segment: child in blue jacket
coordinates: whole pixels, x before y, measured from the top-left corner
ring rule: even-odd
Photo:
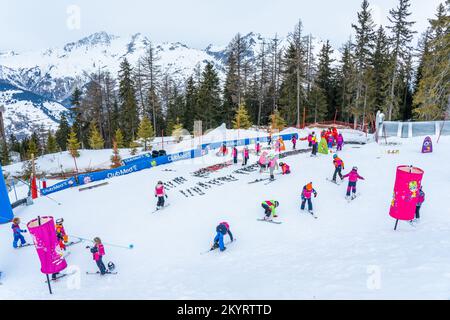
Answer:
[[[229,224],[226,222],[221,222],[216,228],[217,233],[214,239],[214,243],[211,249],[212,250],[217,249],[215,248],[220,248],[220,251],[224,251],[226,248],[224,245],[223,239],[224,235],[228,234],[230,237],[231,241],[233,241],[233,236],[230,230]]]
[[[25,229],[20,229],[20,225],[19,227],[20,222],[20,218],[16,217],[13,219],[13,223],[11,227],[11,228],[13,231],[14,240],[13,243],[13,247],[16,248],[18,247],[18,242],[20,239],[20,246],[22,246],[26,244],[26,242],[22,234],[22,233],[26,233],[28,231]]]

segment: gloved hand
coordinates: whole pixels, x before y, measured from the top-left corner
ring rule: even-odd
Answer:
[[[155,196],[156,197],[157,197],[156,193]]]
[[[165,198],[168,198],[168,195],[166,193]]]
[[[90,249],[90,246],[87,246],[84,248],[89,249]]]
[[[20,231],[24,232],[22,233],[27,233],[27,230],[25,229]]]

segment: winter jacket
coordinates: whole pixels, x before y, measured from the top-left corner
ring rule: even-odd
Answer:
[[[334,164],[336,168],[341,167],[343,170],[344,168],[344,162],[338,157],[336,157],[333,161]]]
[[[162,185],[158,186],[158,184],[155,188],[155,195],[159,197],[161,197],[165,195],[165,193],[164,186]]]
[[[312,137],[311,140],[312,145],[313,145],[317,144],[317,140],[316,137]]]
[[[245,158],[247,158],[248,160],[249,156],[249,150],[248,149],[244,149],[243,152],[244,159]]]
[[[294,136],[293,135],[291,140],[294,145],[297,141],[297,139],[295,135]]]
[[[313,193],[316,198],[317,194],[317,193],[313,187],[311,190],[307,190],[306,185],[303,187],[302,194],[302,198],[308,199],[312,198],[311,197]]]
[[[222,233],[224,235],[228,233],[228,234],[230,237],[231,241],[233,241],[233,236],[230,230],[229,224],[226,222],[220,222],[218,226],[216,227],[216,231]]]
[[[337,138],[337,143],[338,145],[342,145],[344,141],[343,138],[343,137],[340,133]]]
[[[267,205],[269,208],[272,214],[272,215],[276,215],[276,210],[275,201],[273,200],[267,200],[262,202],[262,205]]]
[[[312,141],[312,137],[313,137],[310,133],[307,137],[307,141],[310,142]]]
[[[335,138],[331,135],[329,135],[327,139],[328,144],[329,143],[333,143],[334,139]]]
[[[290,172],[290,166],[285,163],[283,163],[282,167],[281,165],[282,173],[282,174],[286,174],[286,173]]]
[[[234,157],[238,157],[237,156],[238,153],[237,148],[233,148],[232,152],[232,156]]]
[[[256,152],[259,152],[261,149],[261,147],[259,143],[257,143],[255,147]]]
[[[90,250],[93,255],[93,259],[96,261],[98,261],[101,257],[105,255],[105,252],[103,244],[99,243],[101,244],[95,244],[95,246],[90,249],[92,250]]]
[[[422,190],[421,188],[419,191],[419,194],[417,198],[417,205],[419,206],[424,202],[425,198],[425,194]]]
[[[274,158],[270,160],[268,164],[269,169],[270,168],[274,168],[276,165],[276,159]]]
[[[11,228],[13,231],[14,235],[18,235],[24,232],[26,232],[26,230],[20,229],[20,226],[13,223],[11,227]]]
[[[355,182],[359,179],[360,179],[364,180],[364,178],[358,174],[356,170],[353,170],[351,171],[347,174],[343,176],[343,179],[347,177],[349,178],[349,182]]]

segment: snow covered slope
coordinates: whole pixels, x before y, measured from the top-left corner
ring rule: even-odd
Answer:
[[[434,137],[434,153],[420,154],[422,138],[402,139],[400,145],[380,146],[374,143],[363,145],[345,145],[340,155],[345,163],[346,170],[356,165],[365,180],[358,182],[359,197],[350,203],[344,199],[346,186],[332,184],[325,180],[333,173],[332,155],[320,155],[313,159],[306,153],[282,159],[291,166],[292,174],[286,176],[276,175],[276,181],[267,185],[263,183],[246,184],[261,175],[256,172],[247,175],[233,174],[240,180],[204,190],[206,194],[187,198],[177,191],[208,180],[189,175],[194,170],[227,160],[210,154],[206,157],[183,161],[108,180],[108,185],[80,193],[75,187],[52,195],[62,206],[47,198],[39,198],[33,206],[17,208],[15,212],[25,223],[39,215],[64,216],[66,232],[86,238],[98,236],[105,242],[127,245],[133,242],[134,250],[106,246],[106,261],[114,261],[119,274],[104,277],[85,275],[85,271],[93,271],[97,269],[86,246],[87,242],[70,247],[71,254],[66,261],[80,273],[52,285],[55,295],[49,296],[34,247],[13,250],[10,225],[0,225],[0,270],[4,272],[0,293],[0,299],[165,299],[240,299],[336,299],[340,298],[385,299],[448,299],[450,290],[450,215],[447,202],[450,174],[446,165],[450,160],[450,137],[444,136],[437,145]],[[388,214],[395,176],[395,167],[400,164],[413,164],[425,170],[423,182],[426,199],[421,211],[422,218],[415,228],[401,221],[397,231],[393,231],[394,221]],[[158,179],[166,181],[183,175],[189,182],[168,191],[170,207],[152,214],[156,202],[152,191]],[[199,253],[208,249],[215,234],[215,227],[221,221],[228,221],[237,240],[224,252]],[[301,187],[311,180],[319,195],[312,200],[318,220],[299,209]],[[270,199],[279,200],[278,219],[284,223],[277,225],[256,221],[263,216],[261,201]],[[225,175],[242,166],[238,164],[212,174],[211,178]],[[387,154],[392,149],[400,149],[400,154]],[[307,143],[299,140],[298,146],[303,149]],[[257,161],[253,155],[250,162]]]
[[[18,139],[31,135],[32,131],[39,130],[40,127],[46,130],[56,130],[62,113],[67,110],[64,106],[57,102],[48,99],[31,92],[19,88],[0,80],[0,105],[5,106],[5,111],[3,115],[4,119],[6,135],[13,133]]]

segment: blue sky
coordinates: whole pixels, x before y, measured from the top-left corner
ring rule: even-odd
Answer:
[[[359,9],[362,0],[163,0],[156,1],[127,0],[0,0],[0,51],[15,49],[19,51],[41,49],[53,46],[61,46],[67,42],[74,41],[97,31],[105,31],[116,35],[123,36],[139,32],[149,36],[156,42],[171,41],[179,41],[196,48],[203,48],[210,44],[227,44],[236,32],[246,33],[251,31],[258,32],[268,37],[277,33],[283,37],[291,31],[300,17],[305,31],[324,40],[328,38],[335,47],[340,47],[352,33],[351,24],[356,21],[356,13]],[[427,19],[434,16],[436,6],[444,0],[411,0],[412,19],[416,21],[415,29],[421,32],[427,27]],[[377,23],[387,24],[388,11],[397,5],[398,0],[369,0],[373,11],[374,18]]]

